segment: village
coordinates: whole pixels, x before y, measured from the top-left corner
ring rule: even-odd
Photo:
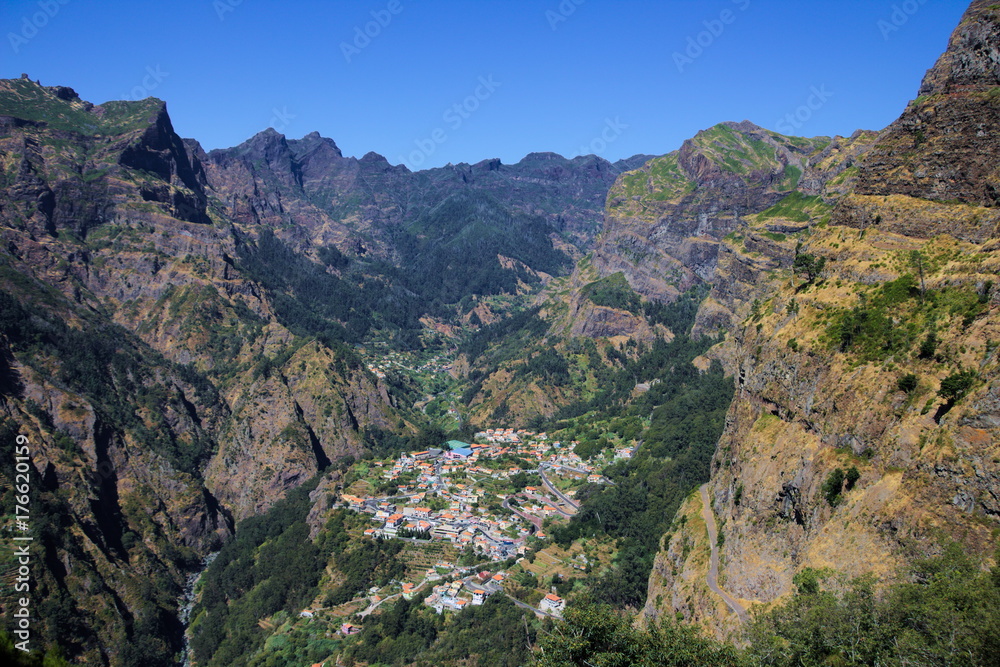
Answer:
[[[415,543],[448,542],[480,562],[515,563],[523,557],[533,541],[545,539],[545,523],[572,517],[579,507],[572,497],[576,488],[584,484],[611,483],[598,472],[609,460],[631,457],[630,448],[614,450],[594,461],[585,462],[573,450],[576,442],[551,441],[548,434],[522,429],[488,429],[475,434],[472,444],[453,440],[433,449],[404,453],[394,460],[368,462],[366,488],[387,488],[391,493],[378,494],[342,493],[339,505],[369,516],[373,525],[363,532],[370,539],[402,539]],[[407,598],[427,583],[442,581],[424,601],[440,613],[482,603],[491,595],[503,591],[506,575],[502,570],[484,577],[481,566],[463,566],[441,562],[418,584],[404,583],[400,595]],[[543,614],[561,615],[565,601],[552,592],[542,598],[536,610]]]

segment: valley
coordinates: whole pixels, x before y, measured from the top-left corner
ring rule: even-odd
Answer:
[[[0,551],[0,656],[22,665],[265,667],[304,664],[495,667],[636,664],[772,665],[981,665],[1000,655],[1000,277],[996,118],[1000,104],[1000,7],[975,0],[914,98],[888,128],[827,137],[789,137],[748,122],[721,122],[696,133],[673,152],[617,160],[536,152],[511,165],[495,159],[413,171],[372,152],[354,159],[316,131],[294,140],[270,128],[231,148],[209,150],[177,134],[165,103],[155,98],[92,104],[67,86],[44,86],[28,77],[0,80],[0,495],[5,535],[17,529],[14,442],[30,440],[35,653],[17,652],[9,618],[19,562],[11,550]]]

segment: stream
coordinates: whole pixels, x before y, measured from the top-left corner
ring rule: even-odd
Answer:
[[[179,617],[184,629],[183,647],[179,664],[183,667],[191,667],[191,660],[190,639],[187,632],[190,624],[192,611],[196,601],[195,588],[202,575],[216,558],[219,552],[214,552],[205,557],[200,570],[188,576],[183,593],[179,600]]]

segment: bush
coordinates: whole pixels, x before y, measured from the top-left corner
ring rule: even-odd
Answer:
[[[838,467],[828,475],[822,487],[822,491],[828,503],[831,507],[835,507],[839,504],[841,497],[841,491],[843,487],[845,476],[844,470]]]
[[[925,359],[931,359],[935,356],[938,340],[935,332],[931,331],[921,343],[918,358]]]
[[[954,404],[968,394],[975,382],[977,375],[973,370],[965,370],[951,375],[942,380],[938,394],[950,404]]]
[[[918,377],[914,374],[910,373],[900,377],[897,381],[897,386],[899,390],[909,394],[913,392],[918,387]]]

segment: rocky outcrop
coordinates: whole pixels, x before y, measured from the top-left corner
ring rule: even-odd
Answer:
[[[858,174],[814,188],[834,210],[812,209],[804,229],[773,232],[773,218],[759,214],[724,242],[710,308],[702,308],[703,329],[720,319],[719,308],[731,313],[732,334],[712,351],[734,375],[738,387],[713,463],[710,494],[724,534],[722,574],[726,589],[746,605],[764,608],[793,591],[793,576],[807,567],[832,574],[827,587],[864,574],[890,578],[912,559],[939,552],[943,544],[957,540],[970,552],[989,557],[1000,522],[996,503],[1000,456],[995,396],[1000,370],[992,341],[1000,334],[999,299],[991,284],[1000,262],[995,240],[997,221],[993,191],[996,146],[989,129],[997,122],[989,91],[996,87],[1000,32],[994,3],[974,2],[950,42],[948,51],[926,77],[919,98],[857,158]],[[645,617],[678,612],[722,635],[737,630],[738,620],[720,610],[719,600],[704,597],[701,559],[684,554],[702,528],[689,522],[675,527],[657,558],[650,584]],[[796,254],[825,259],[822,272],[811,279],[791,266]],[[961,373],[976,377],[958,399],[942,390],[945,379]],[[831,487],[836,469],[857,471],[857,481]],[[690,517],[697,501],[690,499],[680,513]],[[882,328],[864,329],[878,317],[886,317]],[[933,352],[919,345],[933,335]],[[892,292],[900,284],[914,285],[911,290]],[[950,300],[962,301],[963,307],[944,305]]]
[[[609,192],[605,225],[594,252],[593,264],[603,276],[622,271],[634,289],[648,299],[668,302],[685,289],[714,279],[721,239],[739,227],[742,216],[756,214],[774,205],[792,191],[814,160],[819,164],[831,154],[829,139],[793,140],[746,122],[720,124],[687,140],[678,152],[648,162],[640,170],[624,175]]]
[[[226,224],[208,225],[207,199],[214,196],[198,145],[177,138],[161,101],[88,105],[66,90],[47,89],[25,80],[0,82],[0,111],[6,118],[0,144],[0,297],[0,421],[8,444],[19,431],[31,441],[40,522],[39,599],[51,601],[37,631],[93,664],[120,664],[132,646],[154,647],[167,660],[180,648],[175,599],[190,570],[231,536],[236,522],[263,511],[296,486],[344,456],[361,454],[365,427],[391,428],[398,422],[387,391],[351,356],[297,336],[278,323],[267,290],[243,272],[234,258],[253,239],[213,203],[212,215]]]
[[[1000,172],[998,168],[1000,145],[995,133],[1000,117],[1000,10],[988,0],[978,0],[971,4],[951,38],[947,50],[924,78],[919,94],[898,119],[880,134],[873,150],[861,164],[856,193],[860,195],[898,195],[938,201],[954,201],[992,208],[1000,204]],[[980,237],[962,236],[973,241]]]
[[[644,162],[650,156],[637,156],[614,164],[592,155],[568,159],[552,153],[532,153],[514,165],[505,165],[496,159],[413,172],[401,165],[392,166],[385,158],[372,152],[361,158],[345,157],[333,141],[313,132],[298,140],[290,140],[270,129],[233,148],[215,150],[203,157],[211,183],[233,219],[278,227],[294,218],[296,229],[284,235],[304,247],[334,245],[349,255],[373,255],[385,258],[399,257],[394,243],[400,227],[413,222],[451,196],[467,192],[490,197],[514,213],[543,217],[552,234],[574,239],[569,254],[578,255],[587,247],[600,226],[606,192],[621,172]]]

